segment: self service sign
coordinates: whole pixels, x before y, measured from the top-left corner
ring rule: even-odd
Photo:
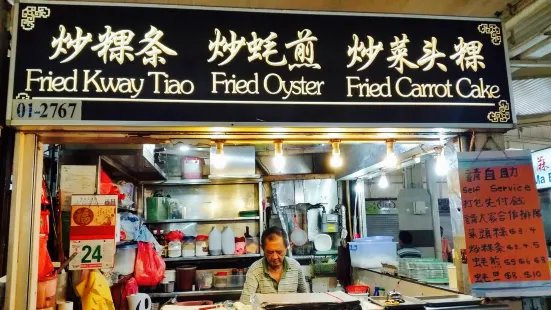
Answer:
[[[542,189],[551,188],[551,148],[538,151],[532,153],[532,161],[536,182],[537,189]]]
[[[413,16],[221,9],[217,8],[145,6],[110,4],[35,2],[23,2],[16,5],[11,70],[8,119],[12,125],[117,124],[140,125],[155,124],[194,125],[225,124],[266,126],[281,125],[312,126],[326,125],[367,127],[396,126],[459,128],[512,128],[513,117],[508,70],[502,26],[497,19],[487,20]]]

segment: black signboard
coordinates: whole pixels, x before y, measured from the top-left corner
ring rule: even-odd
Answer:
[[[211,124],[259,125],[380,127],[393,126],[461,128],[510,128],[513,122],[508,67],[500,21],[487,20],[306,12],[240,10],[201,8],[42,2],[18,4],[14,40],[9,119],[15,124],[109,124],[121,122],[125,124]]]

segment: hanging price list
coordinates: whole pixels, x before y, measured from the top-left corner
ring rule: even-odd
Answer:
[[[471,283],[531,281],[550,280],[550,276],[545,238],[540,205],[531,165],[518,165],[463,169],[459,169],[463,216],[467,246],[466,251],[470,279]]]

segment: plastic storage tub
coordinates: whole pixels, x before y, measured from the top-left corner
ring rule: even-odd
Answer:
[[[352,241],[357,242],[391,242],[393,241],[393,237],[391,236],[371,236],[373,237],[357,238]]]
[[[398,266],[396,242],[389,242],[369,241],[367,242],[349,242],[349,248],[351,259],[351,263],[352,267],[363,268],[382,268],[381,262]]]
[[[128,275],[134,273],[134,268],[137,252],[138,244],[128,244],[130,245],[119,246],[116,251],[115,258],[115,263],[114,267],[113,272],[122,275]]]

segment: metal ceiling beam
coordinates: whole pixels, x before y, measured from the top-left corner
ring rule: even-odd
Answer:
[[[551,68],[551,61],[547,60],[526,59],[521,59],[523,60],[511,60],[510,63],[511,67],[532,68]]]
[[[518,70],[512,75],[512,79],[515,80],[523,80],[532,79],[543,78],[547,78],[551,77],[551,68],[520,68],[520,70]]]
[[[548,0],[536,0],[530,5],[525,8],[505,22],[505,29],[510,33],[513,28],[526,19],[530,18],[531,16],[546,5],[551,2]]]

